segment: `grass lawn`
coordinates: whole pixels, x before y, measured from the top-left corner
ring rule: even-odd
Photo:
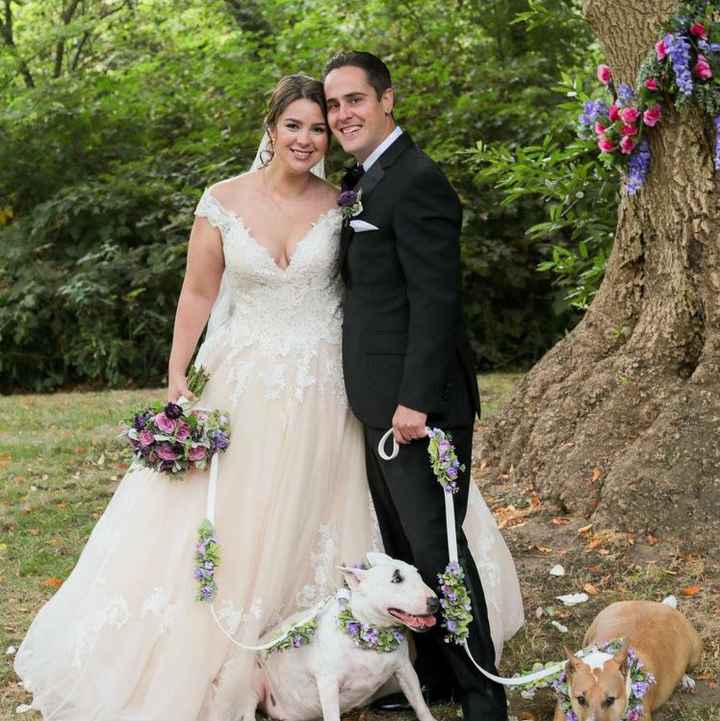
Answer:
[[[128,455],[118,439],[119,421],[137,407],[162,397],[162,390],[140,390],[0,397],[0,646],[0,721],[20,718],[37,721],[39,714],[16,715],[15,708],[30,697],[18,684],[6,649],[19,644],[35,612],[71,572],[80,550],[127,468]],[[670,592],[681,597],[681,607],[701,631],[706,643],[706,656],[697,674],[699,690],[694,696],[677,696],[654,718],[658,721],[719,721],[720,701],[716,680],[720,667],[720,575],[706,566],[702,558],[685,557],[661,539],[642,539],[606,530],[587,529],[587,519],[563,517],[520,482],[489,476],[478,458],[473,470],[514,554],[523,590],[528,623],[506,647],[501,672],[507,675],[529,668],[533,661],[562,659],[562,643],[579,649],[583,632],[593,615],[609,602],[623,598],[661,599]],[[510,393],[518,374],[488,374],[480,377],[486,419],[496,413]],[[551,718],[552,696],[542,691],[532,702],[512,695],[513,712],[521,719],[543,721]],[[589,603],[567,609],[554,599],[556,595],[584,590],[591,591]],[[351,714],[360,721],[399,721],[412,715],[380,716],[364,711]],[[440,721],[456,719],[456,708],[448,706],[433,709]],[[567,574],[561,578],[550,577],[547,570],[556,563],[563,563]],[[550,622],[558,621],[570,630],[562,635]]]

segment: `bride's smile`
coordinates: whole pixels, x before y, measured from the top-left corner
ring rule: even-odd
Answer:
[[[271,134],[273,145],[274,157],[294,173],[305,173],[322,159],[328,147],[328,128],[321,108],[313,101],[302,98],[289,104],[278,120],[277,124]]]

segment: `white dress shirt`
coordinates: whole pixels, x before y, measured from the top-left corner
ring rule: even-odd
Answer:
[[[397,125],[395,128],[382,142],[368,157],[362,164],[363,167],[366,173],[370,168],[385,151],[404,131]]]

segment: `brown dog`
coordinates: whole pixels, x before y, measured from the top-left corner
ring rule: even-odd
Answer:
[[[700,636],[680,612],[667,604],[645,601],[614,602],[598,614],[584,636],[583,647],[597,646],[619,638],[624,638],[623,647],[599,668],[593,668],[566,650],[568,657],[566,668],[570,701],[578,721],[620,721],[625,718],[628,704],[628,648],[634,649],[643,665],[643,670],[653,674],[656,680],[642,700],[643,710],[642,721],[652,721],[652,712],[668,700],[688,669],[699,662],[703,650]],[[554,721],[566,721],[559,702],[555,711]]]

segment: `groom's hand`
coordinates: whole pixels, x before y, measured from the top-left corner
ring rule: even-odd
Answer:
[[[406,444],[415,439],[426,437],[426,428],[427,414],[401,405],[398,405],[393,417],[392,422],[393,434],[396,441],[401,444]]]

